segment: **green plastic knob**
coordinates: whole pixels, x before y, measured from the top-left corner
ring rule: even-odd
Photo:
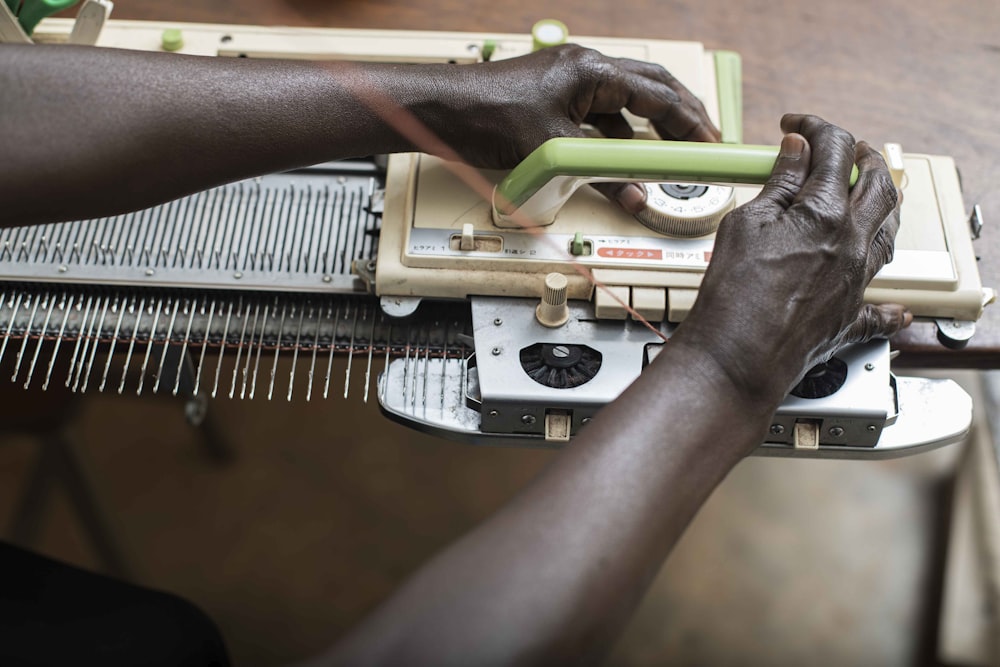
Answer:
[[[170,52],[178,51],[184,47],[184,41],[182,31],[179,29],[174,28],[164,30],[161,37],[161,45],[163,50]]]

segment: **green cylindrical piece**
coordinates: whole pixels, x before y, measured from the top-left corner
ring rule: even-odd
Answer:
[[[535,23],[531,30],[532,40],[532,50],[535,51],[545,48],[562,44],[566,42],[569,34],[567,26],[563,22],[553,19],[544,19]]]

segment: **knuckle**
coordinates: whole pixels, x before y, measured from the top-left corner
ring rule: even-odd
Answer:
[[[797,195],[801,188],[801,181],[796,175],[783,171],[779,171],[771,174],[768,183],[768,189],[779,198],[790,201]]]

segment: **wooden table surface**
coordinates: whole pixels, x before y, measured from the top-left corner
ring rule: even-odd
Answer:
[[[1000,4],[995,0],[844,0],[835,3],[804,0],[749,0],[737,3],[724,0],[620,0],[598,3],[555,0],[542,9],[537,2],[517,0],[263,0],[197,2],[193,0],[117,0],[114,18],[336,27],[513,32],[527,32],[537,19],[551,17],[565,21],[573,34],[703,41],[707,48],[736,50],[743,58],[744,90],[744,139],[749,143],[776,143],[780,138],[777,119],[787,111],[816,113],[876,145],[894,140],[907,151],[953,155],[961,171],[966,205],[981,204],[987,224],[976,245],[984,285],[1000,287],[1000,234],[990,222],[1000,219],[1000,45]],[[915,366],[1000,368],[1000,303],[987,310],[971,343],[962,351],[948,351],[936,341],[934,325],[919,322],[895,339],[903,353],[896,365]]]

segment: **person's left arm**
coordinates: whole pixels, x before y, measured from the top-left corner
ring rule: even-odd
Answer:
[[[660,66],[610,57],[571,44],[544,50],[524,57],[474,65],[295,62],[203,57],[86,47],[0,45],[0,227],[103,216],[142,208],[232,180],[341,158],[413,150],[456,156],[480,167],[509,168],[548,138],[583,135],[579,125],[587,120],[613,137],[631,136],[620,111],[626,108],[651,120],[663,138],[715,141],[719,137],[700,102]],[[414,125],[427,130],[424,141],[415,140]]]

